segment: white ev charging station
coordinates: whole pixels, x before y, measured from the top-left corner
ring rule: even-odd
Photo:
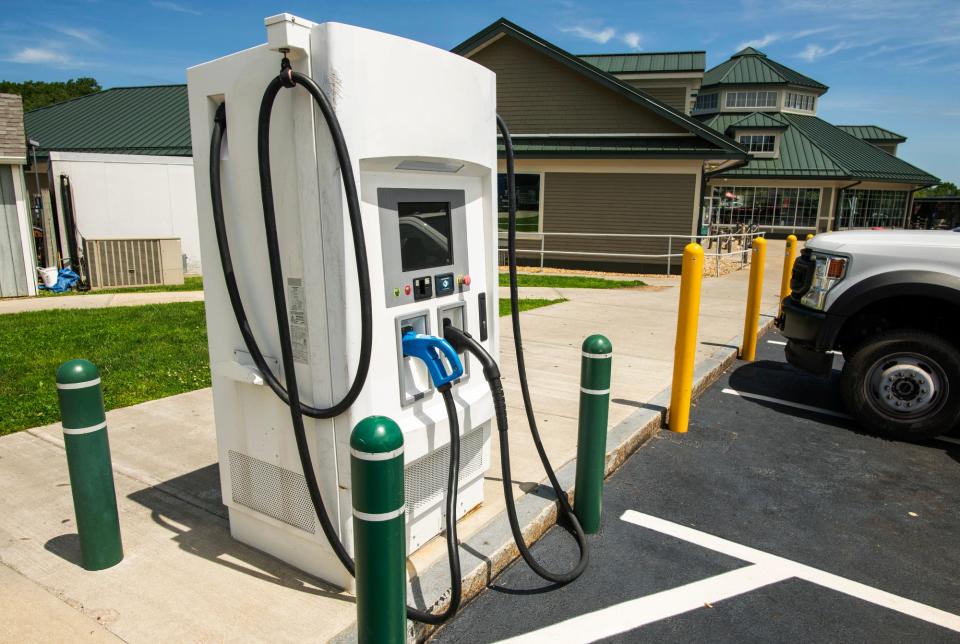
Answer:
[[[405,435],[407,550],[412,551],[443,530],[449,444],[447,413],[422,361],[402,356],[401,333],[409,330],[441,337],[444,318],[470,333],[491,356],[499,356],[498,328],[495,77],[491,71],[458,55],[394,36],[336,23],[317,24],[283,13],[266,20],[267,43],[189,69],[188,82],[210,354],[222,492],[234,537],[338,586],[352,589],[353,580],[318,525],[285,400],[275,395],[239,329],[235,303],[224,281],[232,271],[249,323],[267,365],[279,379],[285,372],[265,232],[258,158],[258,128],[264,87],[278,76],[284,57],[294,70],[312,78],[330,100],[348,148],[357,189],[368,263],[370,304],[369,373],[351,405],[331,418],[303,417],[314,473],[334,529],[352,554],[349,432],[361,419],[374,414],[394,418]],[[322,409],[346,398],[364,354],[358,268],[345,188],[332,133],[309,92],[279,92],[268,116],[270,174],[293,364],[302,402]],[[462,444],[457,517],[482,502],[493,410],[491,391],[477,364],[463,355],[465,372],[455,390]],[[232,267],[225,272],[215,259],[223,251],[215,223],[216,201],[207,172],[217,117],[224,125],[219,158],[222,205]]]

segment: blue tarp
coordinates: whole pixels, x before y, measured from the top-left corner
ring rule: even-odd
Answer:
[[[49,290],[56,293],[66,292],[75,286],[79,280],[79,276],[69,268],[61,268],[58,272],[58,278],[56,284],[52,287],[48,288],[41,284],[40,289]]]

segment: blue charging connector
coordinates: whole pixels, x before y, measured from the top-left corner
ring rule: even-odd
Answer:
[[[426,365],[431,378],[435,387],[439,388],[456,380],[463,375],[463,366],[458,354],[451,344],[444,339],[411,331],[407,331],[402,337],[402,351],[404,357],[414,357],[423,361]],[[446,365],[443,359],[444,355],[451,370],[450,374],[446,372]]]

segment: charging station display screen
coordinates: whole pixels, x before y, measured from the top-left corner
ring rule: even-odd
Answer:
[[[453,263],[453,254],[451,238],[451,214],[449,202],[397,202],[400,238],[402,271],[407,272],[449,265]]]

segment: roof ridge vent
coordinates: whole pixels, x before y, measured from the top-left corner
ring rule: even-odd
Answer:
[[[766,54],[752,47],[747,46],[731,56],[731,58],[735,58],[747,56],[756,56],[760,57],[767,58]]]

